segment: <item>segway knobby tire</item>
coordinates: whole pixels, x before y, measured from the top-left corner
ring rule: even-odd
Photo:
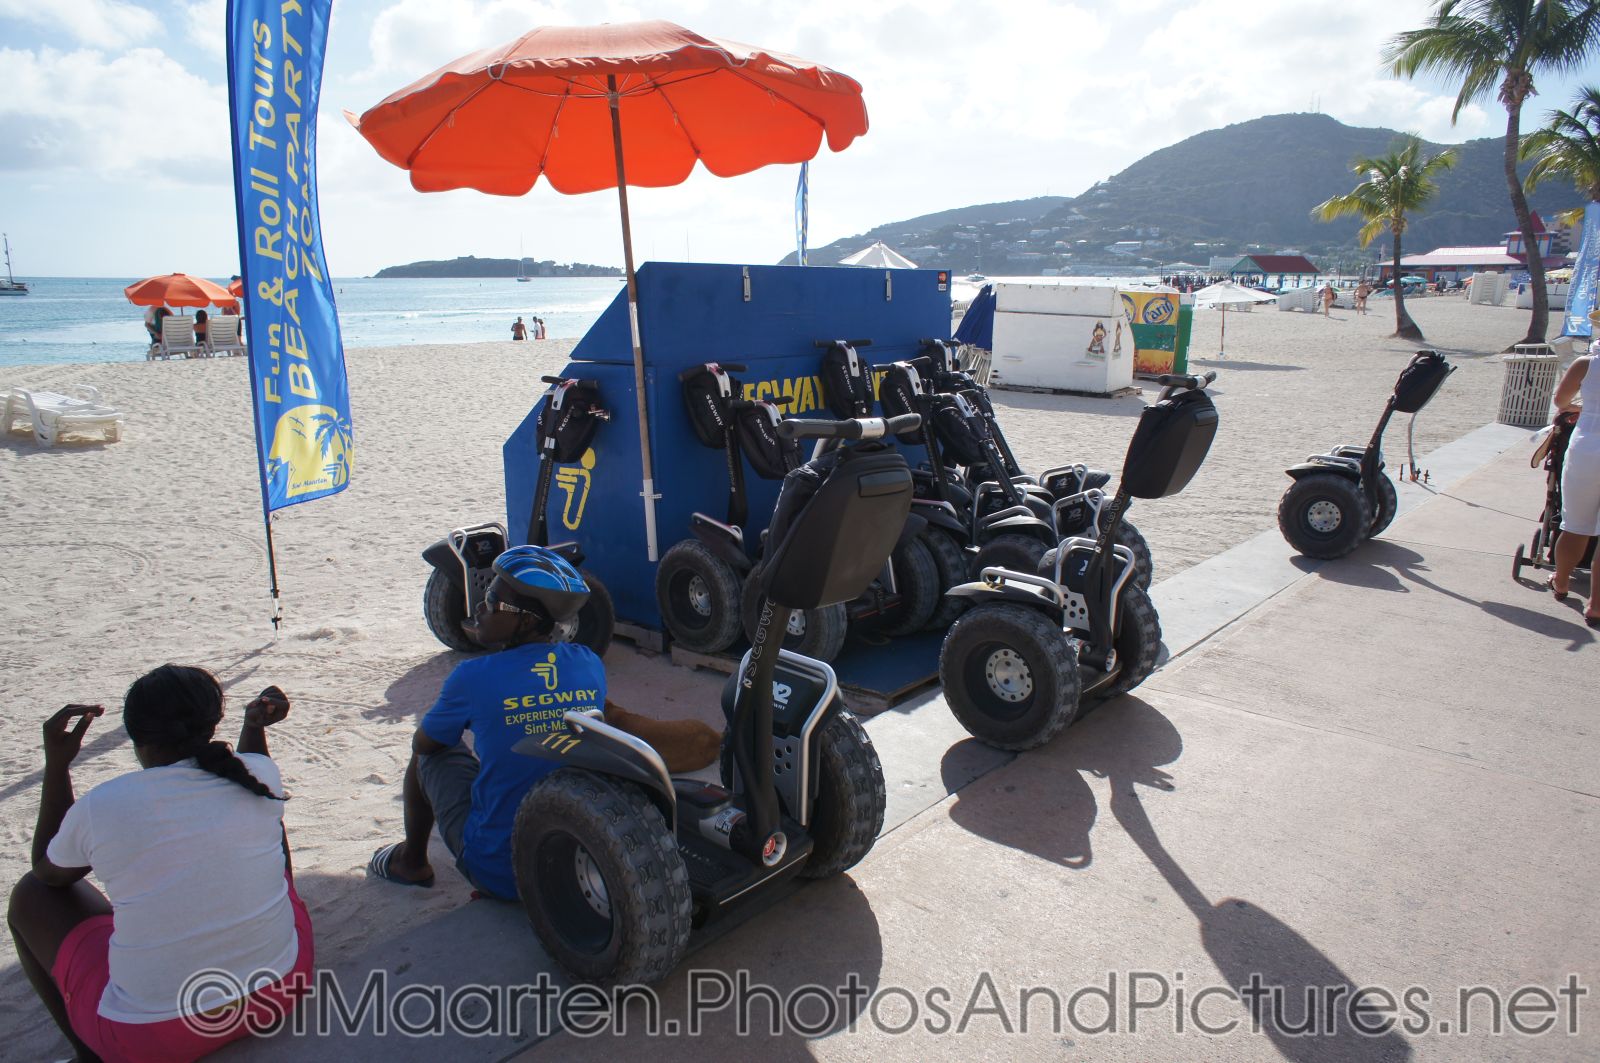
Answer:
[[[1115,538],[1116,543],[1127,547],[1134,555],[1134,570],[1131,581],[1143,589],[1149,589],[1153,578],[1153,558],[1147,540],[1135,526],[1124,519],[1119,524]]]
[[[921,537],[937,567],[940,598],[924,630],[945,630],[969,607],[969,599],[948,596],[949,589],[970,580],[968,554],[949,533],[931,526],[924,531]]]
[[[1098,702],[1116,697],[1138,686],[1153,673],[1158,663],[1161,641],[1161,629],[1158,615],[1148,593],[1130,582],[1119,595],[1118,628],[1112,639],[1120,668],[1119,675],[1114,682],[1094,695]]]
[[[1297,479],[1280,499],[1278,514],[1280,530],[1288,542],[1303,555],[1319,559],[1334,559],[1350,553],[1365,539],[1371,523],[1371,515],[1365,494],[1357,482],[1337,473],[1317,473]]]
[[[1030,536],[1013,533],[1005,533],[997,536],[981,546],[971,564],[971,579],[979,579],[984,567],[999,567],[1030,574],[1037,571],[1039,563],[1047,549],[1043,541]]]
[[[818,879],[833,876],[858,863],[871,849],[884,824],[886,789],[881,764],[868,735],[854,715],[841,709],[821,730],[818,742],[819,765],[817,787],[809,828],[814,844],[813,853],[799,873],[804,878]]]
[[[690,931],[692,904],[688,875],[674,837],[656,806],[635,785],[566,767],[551,774],[526,794],[517,811],[512,842],[513,865],[520,897],[528,918],[547,951],[574,980],[602,985],[654,983],[667,976],[683,958]]]
[[[841,603],[810,609],[793,610],[781,648],[825,662],[833,661],[843,647],[848,631],[849,620],[846,606]],[[759,597],[755,580],[747,580],[742,597],[740,610],[746,637],[753,639],[756,627]]]
[[[438,569],[432,569],[426,585],[423,598],[424,618],[429,629],[439,641],[449,648],[464,652],[481,652],[485,648],[468,637],[461,626],[467,618],[463,588]]]
[[[974,607],[953,624],[941,648],[939,674],[947,702],[958,721],[972,735],[990,746],[1010,750],[1025,750],[1044,744],[1072,722],[1078,713],[1081,687],[1075,649],[1060,627],[1040,611],[1024,605],[997,603]]]
[[[1397,490],[1394,483],[1385,471],[1380,470],[1377,474],[1377,484],[1378,506],[1376,515],[1368,534],[1369,538],[1378,536],[1391,524],[1397,513],[1398,503]]]
[[[597,656],[603,657],[612,641],[616,621],[614,604],[608,590],[600,580],[587,570],[579,570],[589,589],[589,597],[577,615],[577,627],[572,641],[589,647]]]
[[[1522,567],[1529,562],[1527,561],[1524,547],[1520,542],[1516,547],[1513,559],[1513,563],[1512,576],[1514,581],[1520,581],[1521,578],[1520,573]]]
[[[690,539],[675,543],[661,559],[657,569],[655,584],[656,599],[663,623],[675,642],[688,650],[705,653],[717,653],[731,645],[740,634],[740,580],[731,566],[698,540]]]
[[[886,615],[879,629],[886,635],[897,636],[921,630],[927,625],[940,601],[944,590],[935,560],[920,536],[905,541],[892,552],[890,560],[900,603]]]

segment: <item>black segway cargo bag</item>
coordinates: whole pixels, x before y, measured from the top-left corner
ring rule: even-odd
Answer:
[[[599,389],[570,381],[551,387],[538,417],[537,430],[541,448],[549,452],[556,463],[566,464],[578,461],[590,446],[601,420],[593,415],[600,407]]]
[[[684,371],[679,374],[691,427],[701,444],[712,449],[723,449],[727,442],[727,434],[732,425],[732,403],[742,395],[742,384],[715,363],[707,363]]]
[[[879,387],[879,399],[883,415],[888,418],[912,413],[922,414],[921,400],[927,389],[924,383],[933,365],[926,357],[911,360],[894,362],[887,369]],[[922,445],[926,440],[919,421],[919,427],[899,434],[897,438],[909,444]]]
[[[742,406],[734,415],[734,426],[737,438],[745,458],[760,478],[779,481],[802,463],[801,449],[797,441],[784,438],[778,434],[777,427],[782,418],[777,406],[769,402],[758,400]]]
[[[1420,411],[1430,400],[1453,368],[1442,355],[1432,350],[1420,350],[1401,373],[1397,381],[1394,392],[1394,408],[1397,412],[1414,414]]]
[[[1218,423],[1218,413],[1205,390],[1187,390],[1149,406],[1143,411],[1125,460],[1121,483],[1130,495],[1137,498],[1154,499],[1176,494],[1186,486],[1202,463],[1214,438]]]
[[[944,452],[946,459],[960,465],[970,467],[985,464],[988,460],[982,433],[986,428],[978,416],[970,412],[970,407],[965,409],[958,397],[941,395],[935,397],[935,405],[932,411],[932,428]]]
[[[870,415],[874,400],[871,368],[862,361],[853,347],[834,345],[827,350],[822,360],[821,377],[826,404],[834,417],[841,419]]]
[[[860,595],[879,573],[899,540],[912,502],[913,480],[902,454],[887,447],[865,447],[833,451],[798,468],[786,477],[770,526],[761,580],[772,602],[793,608],[814,608],[852,600]]]

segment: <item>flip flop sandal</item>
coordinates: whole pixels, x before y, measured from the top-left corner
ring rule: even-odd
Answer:
[[[367,874],[399,885],[426,888],[433,886],[435,878],[431,875],[424,880],[411,880],[398,877],[390,874],[390,864],[396,852],[403,847],[404,842],[396,842],[382,848],[374,853],[367,866]]]
[[[1565,601],[1571,591],[1560,591],[1556,589],[1553,575],[1544,581],[1544,586],[1550,591],[1557,602]]]

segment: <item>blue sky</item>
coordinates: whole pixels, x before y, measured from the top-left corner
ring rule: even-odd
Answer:
[[[541,184],[521,199],[413,192],[403,172],[381,161],[343,120],[458,55],[512,38],[534,26],[666,18],[699,31],[795,53],[850,74],[863,84],[872,130],[844,153],[823,153],[812,167],[811,240],[816,246],[887,221],[974,203],[1078,193],[1150,152],[1202,130],[1267,114],[1317,109],[1352,124],[1411,129],[1442,143],[1503,133],[1504,115],[1494,103],[1469,108],[1452,128],[1449,86],[1394,81],[1379,70],[1378,50],[1393,33],[1421,23],[1428,0],[1306,0],[1275,4],[1226,0],[1124,0],[1099,2],[920,0],[913,4],[819,0],[782,5],[680,0],[644,5],[616,0],[335,0],[318,138],[324,248],[335,276],[367,275],[390,263],[465,255],[535,258],[621,264],[615,194],[562,197]],[[225,277],[237,270],[226,107],[222,0],[0,0],[0,227],[9,233],[19,274],[136,277],[176,270]],[[630,191],[638,258],[770,263],[792,249],[794,168],[784,166],[725,181],[700,172],[679,188]],[[1544,77],[1530,117],[1568,102],[1578,82],[1600,80],[1600,65],[1565,79]]]

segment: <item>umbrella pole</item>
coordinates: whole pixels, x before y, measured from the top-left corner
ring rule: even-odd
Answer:
[[[1221,319],[1221,332],[1219,338],[1219,358],[1225,357],[1225,338],[1226,316],[1226,302],[1221,307],[1222,314]]]
[[[607,89],[615,158],[624,251],[629,323],[632,345],[637,414],[640,443],[647,557],[650,562],[658,561],[656,517],[656,502],[660,496],[655,492],[645,385],[644,365],[637,307],[637,288],[632,249],[620,117],[620,99],[614,75],[607,75]]]

